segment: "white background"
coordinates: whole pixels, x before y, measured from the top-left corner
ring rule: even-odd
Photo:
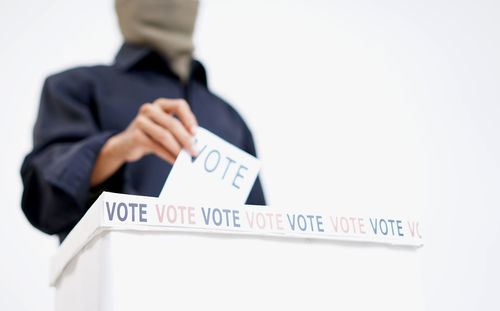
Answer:
[[[269,203],[274,205],[291,204],[315,205],[330,210],[337,208],[374,208],[423,214],[426,244],[421,250],[427,310],[498,310],[500,225],[500,140],[500,4],[495,1],[228,1],[202,2],[196,34],[197,56],[207,67],[210,87],[239,110],[253,130],[263,167],[262,177]],[[31,149],[31,134],[43,80],[48,74],[79,65],[111,62],[121,43],[111,0],[70,0],[36,1],[0,1],[0,47],[1,140],[0,165],[2,206],[0,210],[0,310],[53,310],[53,290],[47,287],[49,259],[57,247],[57,240],[32,229],[20,210],[21,181],[18,173],[23,156]]]

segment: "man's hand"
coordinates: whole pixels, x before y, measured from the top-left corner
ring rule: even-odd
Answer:
[[[104,145],[97,158],[91,178],[91,186],[95,186],[103,182],[113,174],[126,162],[137,161],[145,155],[153,153],[172,164],[182,148],[186,148],[195,157],[198,152],[195,148],[194,137],[197,125],[197,120],[184,99],[171,99],[159,98],[152,103],[147,103],[141,106],[138,114],[124,131],[110,138]]]

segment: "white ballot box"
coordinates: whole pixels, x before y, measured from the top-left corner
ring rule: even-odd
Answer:
[[[179,205],[156,198],[107,193],[103,193],[62,244],[53,259],[51,267],[51,283],[56,289],[56,310],[259,310],[364,310],[423,310],[422,276],[418,253],[422,240],[418,221],[406,219],[355,215],[346,216],[326,215],[295,209],[251,206],[231,207],[214,207]]]

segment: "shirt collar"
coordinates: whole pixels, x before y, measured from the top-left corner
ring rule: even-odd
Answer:
[[[130,44],[131,43],[124,43],[117,54],[115,58],[114,65],[126,71],[131,70],[134,66],[138,64],[149,56],[157,53],[147,46]],[[201,83],[205,86],[207,86],[207,82],[206,73],[204,66],[198,61],[194,60],[191,67],[191,75],[190,80],[195,80]],[[167,68],[169,68],[168,61],[164,57],[160,56]],[[176,75],[173,73],[169,70],[171,74]]]
[[[128,44],[129,43],[124,43],[120,49],[118,53],[115,58],[115,65],[125,70],[128,70],[152,53],[153,51],[149,48],[145,46]]]

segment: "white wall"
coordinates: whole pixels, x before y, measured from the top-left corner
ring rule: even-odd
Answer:
[[[422,250],[427,310],[498,310],[500,306],[497,297],[500,255],[500,198],[498,189],[500,185],[500,86],[500,5],[494,1],[277,1],[213,1],[203,1],[197,31],[197,55],[206,65],[212,90],[229,100],[243,115],[253,130],[261,158],[264,163],[262,176],[270,204],[314,204],[326,209],[369,206],[390,211],[400,209],[424,215],[426,245]],[[49,257],[57,248],[57,240],[32,229],[20,210],[21,183],[18,171],[23,157],[31,148],[31,133],[42,81],[49,74],[75,65],[111,62],[121,42],[111,1],[34,1],[0,2],[0,31],[2,46],[0,50],[0,88],[3,101],[0,126],[4,150],[0,153],[1,191],[4,206],[0,210],[0,243],[4,249],[0,258],[0,310],[52,310],[54,292],[46,286]]]

